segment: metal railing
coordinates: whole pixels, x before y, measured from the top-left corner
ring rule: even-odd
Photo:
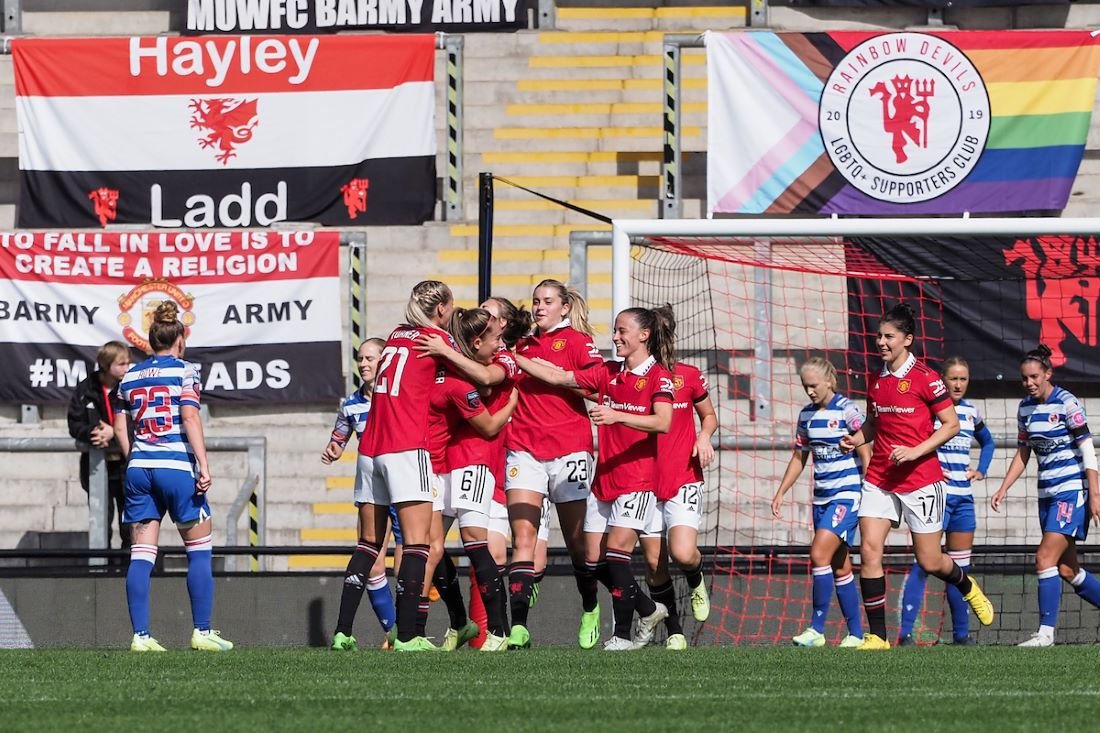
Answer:
[[[254,572],[262,570],[258,549],[264,545],[266,521],[266,437],[207,437],[205,441],[208,452],[247,452],[246,475],[239,488],[226,518],[227,546],[237,546],[237,522],[242,512],[248,507],[250,520],[249,545],[253,550],[248,559],[249,570]],[[73,453],[86,450],[89,454],[88,530],[89,565],[107,565],[107,557],[93,552],[109,549],[108,481],[105,451],[88,446],[70,438],[31,437],[19,438],[0,438],[0,452],[25,453]],[[243,566],[243,558],[234,561]]]

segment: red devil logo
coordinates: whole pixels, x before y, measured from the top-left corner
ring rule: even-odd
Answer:
[[[914,79],[908,76],[901,77],[895,76],[891,80],[894,91],[890,92],[882,81],[877,83],[868,91],[871,95],[880,97],[882,106],[884,131],[892,136],[892,148],[897,163],[901,164],[909,160],[904,148],[911,142],[922,148],[928,148],[928,121],[930,110],[929,98],[935,94],[935,80],[915,80],[916,89],[914,93]]]
[[[98,218],[101,226],[106,227],[109,221],[114,221],[117,217],[117,204],[119,197],[119,190],[105,187],[101,187],[88,192],[88,198],[92,200],[95,214]]]
[[[367,196],[369,185],[369,179],[361,178],[357,178],[351,180],[341,188],[344,204],[347,208],[349,219],[356,219],[359,212],[365,212],[367,207]]]

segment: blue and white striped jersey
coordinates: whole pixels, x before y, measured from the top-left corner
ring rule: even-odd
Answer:
[[[1056,386],[1047,400],[1040,401],[1030,396],[1021,401],[1018,411],[1018,445],[1029,446],[1038,458],[1038,494],[1040,498],[1049,498],[1058,493],[1085,489],[1084,472],[1080,450],[1071,431],[1087,430],[1087,417],[1077,398],[1066,390]]]
[[[123,378],[119,386],[119,392],[134,433],[134,438],[129,460],[129,467],[181,470],[194,476],[193,451],[182,428],[180,409],[181,405],[199,406],[200,383],[198,370],[195,365],[170,355],[161,355],[152,357],[132,367]]]
[[[812,403],[804,407],[799,414],[796,433],[796,449],[813,453],[813,504],[820,505],[839,499],[860,500],[862,481],[857,457],[854,452],[846,454],[841,451],[839,445],[842,438],[860,430],[865,420],[865,415],[857,405],[840,394],[834,396],[827,406],[819,408]]]
[[[954,407],[960,422],[960,432],[937,450],[937,457],[945,475],[945,493],[951,495],[972,495],[971,481],[966,477],[970,466],[971,450],[976,433],[984,424],[984,420],[978,408],[964,398]],[[940,420],[934,419],[934,428],[938,429],[941,425]]]
[[[361,391],[357,390],[342,401],[330,440],[344,446],[348,441],[353,430],[358,436],[362,435],[371,406],[371,398],[364,395]]]

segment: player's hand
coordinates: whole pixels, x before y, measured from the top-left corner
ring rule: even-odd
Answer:
[[[839,445],[840,451],[845,454],[850,453],[857,447],[853,438],[851,435],[846,435],[841,438]]]
[[[414,349],[419,352],[418,358],[421,358],[441,355],[453,350],[447,341],[437,334],[421,334],[416,340]]]
[[[1094,524],[1100,525],[1100,494],[1090,492],[1089,504],[1091,517]]]
[[[966,473],[967,479],[971,481],[977,481],[984,480],[985,475],[978,471],[974,469],[968,469]]]
[[[783,502],[783,496],[777,493],[773,498],[771,505],[772,516],[779,519],[781,515],[781,509]]]
[[[922,456],[915,448],[902,446],[898,446],[893,449],[890,454],[890,459],[895,465],[899,465],[916,460]]]
[[[714,449],[709,439],[704,438],[700,435],[697,439],[693,448],[693,457],[698,457],[702,468],[707,468],[713,460],[715,454]]]
[[[1008,492],[1004,489],[1000,489],[991,496],[990,503],[991,507],[994,511],[999,513],[1001,504]]]
[[[200,495],[205,494],[210,488],[212,484],[212,480],[209,474],[209,470],[204,467],[199,467],[199,474],[196,480],[196,493]]]
[[[112,426],[101,420],[92,430],[90,434],[90,442],[94,447],[101,448],[106,448],[114,437],[114,431]]]
[[[597,425],[612,425],[620,422],[620,413],[611,408],[601,404],[591,408],[589,412],[593,422]]]
[[[322,453],[321,460],[324,465],[328,465],[340,458],[343,452],[343,446],[333,441],[330,441]]]

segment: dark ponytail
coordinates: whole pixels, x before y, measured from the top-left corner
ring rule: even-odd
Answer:
[[[898,303],[888,310],[883,316],[880,321],[880,325],[888,324],[893,326],[905,335],[914,335],[915,331],[916,321],[914,312],[908,304],[904,303]]]
[[[657,362],[670,371],[674,368],[676,360],[675,349],[675,317],[670,304],[666,304],[652,309],[636,307],[626,309],[620,314],[627,314],[634,318],[640,328],[648,330],[650,334],[647,346],[649,354],[655,358]]]
[[[1052,351],[1047,345],[1039,344],[1036,348],[1027,352],[1021,360],[1021,366],[1028,361],[1033,361],[1039,364],[1044,371],[1053,371],[1053,366],[1051,361]]]

